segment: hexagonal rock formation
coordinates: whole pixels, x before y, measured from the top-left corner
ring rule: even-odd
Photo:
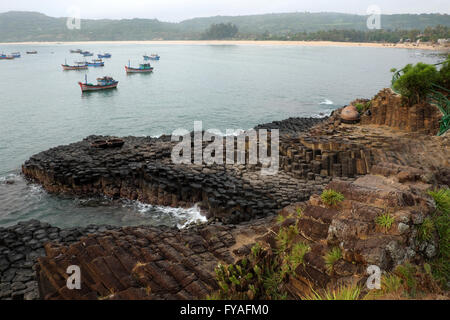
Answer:
[[[67,193],[85,196],[104,195],[116,198],[120,197],[152,204],[177,207],[190,207],[198,203],[208,216],[219,219],[226,223],[236,223],[249,220],[257,216],[265,216],[293,202],[306,200],[311,194],[320,192],[331,179],[313,174],[310,169],[305,169],[302,174],[295,177],[289,172],[280,171],[277,175],[267,176],[260,174],[261,167],[253,165],[216,165],[174,164],[171,159],[171,152],[174,145],[166,136],[158,139],[129,137],[124,138],[124,146],[120,148],[100,149],[91,147],[91,143],[99,139],[107,139],[108,137],[91,136],[80,142],[51,149],[33,156],[23,165],[22,170],[25,176],[41,184],[47,191],[57,193]],[[308,180],[316,180],[311,184]]]
[[[270,225],[270,220],[262,219],[249,224],[245,224],[235,227],[231,226],[207,225],[187,230],[147,227],[127,227],[84,237],[78,242],[69,246],[46,244],[46,257],[38,258],[37,271],[40,295],[44,299],[201,299],[218,288],[214,279],[215,275],[214,270],[218,263],[233,263],[237,256],[248,253],[250,247],[258,237],[267,232],[265,225]],[[68,275],[66,270],[69,265],[78,265],[81,270],[81,290],[69,290],[66,285]]]
[[[390,89],[383,89],[371,100],[370,113],[364,114],[361,118],[361,124],[368,125],[366,124],[384,125],[388,126],[409,132],[419,132],[425,134],[436,135],[439,130],[439,122],[443,115],[438,108],[427,103],[423,103],[410,106],[403,102],[401,96],[395,93]]]
[[[308,202],[295,204],[283,209],[282,214],[286,216],[295,215],[297,208],[303,208],[302,215],[297,224],[300,236],[297,240],[310,243],[311,251],[304,256],[304,265],[299,266],[288,285],[289,292],[295,297],[302,297],[311,285],[316,288],[323,288],[330,284],[343,283],[350,283],[367,279],[366,269],[370,265],[376,265],[383,271],[390,271],[396,266],[408,260],[423,264],[424,258],[433,258],[437,253],[437,233],[431,240],[422,242],[418,240],[416,226],[422,223],[426,217],[433,213],[435,209],[430,197],[424,191],[431,187],[417,178],[401,183],[398,176],[385,177],[380,175],[367,175],[352,182],[335,180],[326,187],[344,194],[345,200],[335,207],[326,206],[318,196],[312,196]],[[335,247],[341,248],[342,256],[330,271],[324,260],[325,254]],[[376,223],[376,218],[387,213],[394,219],[390,228],[384,228]],[[404,167],[402,172],[408,172],[412,178],[417,173],[416,169]],[[378,172],[382,171],[380,166]]]

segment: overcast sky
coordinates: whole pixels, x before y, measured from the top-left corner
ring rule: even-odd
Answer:
[[[68,16],[68,9],[73,6],[80,8],[82,18],[145,18],[156,18],[163,21],[170,21],[174,22],[195,17],[222,15],[240,15],[299,11],[320,12],[325,11],[364,14],[369,6],[376,5],[380,8],[383,14],[402,13],[445,13],[450,14],[450,0],[325,0],[187,0],[14,0],[10,1],[0,0],[0,12],[15,10],[24,11],[38,11],[54,17]]]

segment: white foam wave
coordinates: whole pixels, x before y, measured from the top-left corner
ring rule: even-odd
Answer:
[[[319,103],[321,105],[330,105],[334,104],[334,102],[328,99],[323,99],[325,100]]]
[[[161,206],[156,206],[144,203],[137,201],[133,201],[132,206],[142,215],[151,215],[156,214],[169,216],[177,222],[177,228],[181,229],[185,228],[192,223],[202,223],[207,221],[206,216],[202,215],[200,210],[198,206],[196,205],[193,207],[185,209],[186,208],[177,208]],[[128,202],[127,206],[131,205]]]
[[[21,178],[20,174],[16,173],[10,173],[12,174],[3,175],[5,176],[0,176],[0,183],[16,182],[17,181]]]

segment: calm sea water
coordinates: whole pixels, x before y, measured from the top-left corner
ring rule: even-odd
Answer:
[[[72,45],[6,45],[0,46],[0,52],[9,53],[20,50],[22,58],[9,61],[0,61],[0,225],[9,225],[21,220],[36,218],[64,227],[101,223],[120,225],[155,224],[178,225],[200,218],[195,208],[185,210],[155,207],[133,202],[112,202],[106,199],[73,199],[49,195],[36,185],[26,183],[19,174],[21,164],[33,154],[57,145],[77,141],[91,134],[153,136],[170,133],[177,128],[192,129],[194,120],[202,120],[204,128],[233,129],[247,129],[261,123],[284,119],[291,116],[320,116],[359,97],[372,97],[382,88],[389,86],[391,77],[389,69],[420,61],[435,62],[438,58],[428,52],[416,50],[378,48],[215,45],[150,45],[86,44],[81,48],[96,53],[111,52],[112,58],[106,59],[104,68],[91,68],[87,71],[62,71],[61,63],[85,60],[78,54],[70,54],[68,49],[77,49]],[[82,94],[77,82],[83,80],[86,73],[91,83],[99,76],[110,75],[120,82],[117,90]],[[133,65],[140,64],[144,53],[159,53],[162,59],[151,63],[155,69],[153,74],[125,75],[124,66],[129,62]],[[25,50],[37,49],[38,55],[26,55]]]

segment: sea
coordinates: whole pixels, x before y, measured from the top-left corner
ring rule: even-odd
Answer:
[[[124,199],[116,200],[101,197],[81,198],[48,194],[38,185],[26,181],[21,174],[21,165],[32,155],[52,147],[81,140],[89,135],[140,136],[158,136],[171,133],[177,129],[193,130],[194,121],[202,121],[204,129],[248,129],[260,124],[293,117],[321,117],[357,98],[372,98],[381,88],[389,87],[392,75],[391,68],[400,68],[409,63],[425,62],[434,64],[443,58],[433,51],[397,48],[260,45],[150,44],[99,44],[87,42],[81,45],[63,44],[45,44],[0,45],[0,53],[21,52],[21,57],[13,60],[0,60],[0,226],[8,226],[24,220],[38,219],[59,227],[71,227],[101,224],[121,226],[144,225],[164,225],[182,228],[192,222],[205,220],[196,207],[185,209],[154,206]],[[118,88],[114,90],[82,94],[78,82],[96,82],[96,78],[107,75],[119,81]],[[111,53],[112,57],[105,60],[105,67],[91,67],[86,71],[63,71],[61,64],[92,60],[98,53]],[[125,65],[136,66],[143,62],[143,54],[160,54],[160,61],[150,61],[155,71],[150,74],[126,74]],[[94,57],[85,57],[68,51],[78,48],[95,53]],[[38,54],[28,55],[26,51],[36,50]]]

